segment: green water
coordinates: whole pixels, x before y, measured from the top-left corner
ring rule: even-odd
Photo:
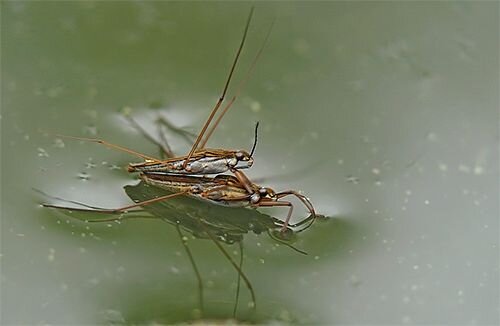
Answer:
[[[498,121],[499,97],[498,2],[320,2],[258,3],[235,81],[241,80],[274,18],[275,24],[268,44],[242,94],[208,145],[250,149],[256,120],[261,123],[254,167],[248,173],[252,179],[278,190],[300,190],[310,198],[318,212],[328,217],[299,235],[293,245],[308,252],[307,257],[269,238],[266,233],[244,235],[244,270],[256,293],[257,312],[252,312],[249,293],[243,285],[237,319],[254,323],[391,324],[499,324]],[[199,320],[197,281],[175,227],[160,220],[128,220],[121,223],[86,224],[64,214],[38,206],[47,199],[31,189],[102,207],[119,207],[131,203],[122,186],[138,183],[121,168],[136,158],[97,145],[60,139],[50,133],[97,137],[155,156],[158,150],[134,130],[119,112],[126,110],[151,131],[159,113],[177,126],[196,133],[219,95],[242,32],[251,4],[220,2],[45,2],[1,1],[1,199],[1,324],[175,323]],[[211,241],[185,234],[203,278],[205,308],[203,320],[231,319],[238,274]],[[169,139],[176,153],[185,153],[190,145],[171,132]],[[279,208],[260,211],[283,219],[287,212]],[[238,244],[224,245],[235,260],[239,258]],[[296,221],[307,214],[297,202]]]

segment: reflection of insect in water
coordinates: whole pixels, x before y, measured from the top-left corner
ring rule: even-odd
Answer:
[[[67,210],[98,213],[119,214],[129,213],[131,209],[143,208],[150,213],[156,205],[169,205],[169,199],[177,198],[174,202],[186,200],[185,194],[204,200],[204,213],[200,212],[189,219],[190,223],[186,227],[186,219],[179,217],[179,212],[168,215],[152,213],[153,215],[174,224],[181,236],[181,228],[197,236],[211,239],[224,254],[238,272],[239,277],[243,278],[251,294],[253,303],[255,303],[255,297],[252,286],[241,268],[242,259],[238,267],[219,242],[241,242],[242,238],[241,231],[249,229],[239,226],[236,232],[222,231],[207,220],[206,213],[211,202],[227,206],[273,207],[289,207],[288,214],[284,222],[271,218],[272,223],[267,225],[267,230],[280,229],[280,233],[268,232],[272,237],[279,241],[291,232],[289,225],[293,210],[292,202],[281,200],[287,196],[294,196],[300,200],[309,212],[311,216],[291,227],[298,227],[308,223],[307,227],[313,222],[316,216],[313,206],[307,198],[295,191],[276,192],[270,188],[262,187],[255,184],[239,169],[252,167],[256,140],[250,153],[242,150],[206,149],[205,145],[224,115],[234,102],[240,91],[250,74],[266,43],[269,33],[254,59],[246,75],[239,85],[235,94],[224,108],[212,125],[213,120],[223,101],[244,44],[253,13],[253,7],[247,21],[242,39],[222,93],[211,113],[186,156],[175,157],[167,145],[156,142],[164,151],[165,156],[174,158],[160,160],[99,139],[74,137],[70,138],[99,143],[143,158],[145,161],[141,163],[131,163],[128,167],[128,172],[139,172],[144,184],[156,186],[151,188],[161,188],[169,192],[152,196],[130,196],[136,203],[124,207],[113,209],[105,209],[79,203],[72,202],[86,208],[75,208],[44,203],[43,206]],[[201,299],[202,295],[201,278],[189,248],[185,245],[186,250],[199,280]],[[235,216],[241,216],[243,210],[233,211]],[[132,122],[140,131],[144,130],[131,118]],[[231,171],[234,176],[218,174]],[[234,230],[234,222],[225,224],[231,226],[230,230]],[[112,218],[105,221],[124,219],[122,218]],[[247,219],[245,225],[252,225]],[[216,173],[215,177],[205,176]],[[237,292],[239,295],[239,278]],[[257,124],[255,138],[257,139]]]
[[[204,303],[202,278],[192,253],[181,230],[189,232],[196,238],[209,239],[213,242],[238,273],[236,296],[233,312],[234,317],[237,311],[241,277],[251,294],[251,307],[256,308],[255,294],[250,281],[243,270],[243,247],[242,242],[244,234],[251,232],[258,234],[265,232],[273,239],[279,243],[289,247],[302,254],[307,254],[291,245],[297,232],[301,232],[309,227],[314,219],[312,215],[296,224],[290,225],[283,232],[284,222],[280,220],[261,213],[257,211],[219,205],[214,205],[207,201],[185,196],[180,196],[174,200],[168,201],[158,201],[154,199],[172,195],[172,193],[141,181],[140,183],[134,186],[125,186],[125,190],[128,196],[135,201],[150,201],[149,205],[144,206],[142,210],[132,210],[121,214],[117,217],[94,219],[84,219],[88,223],[119,222],[131,219],[145,218],[162,220],[175,226],[197,278],[200,310],[203,312]],[[68,202],[84,207],[65,207],[66,210],[75,211],[110,214],[118,213],[73,201]],[[237,264],[220,242],[228,244],[238,243],[240,251],[240,260]],[[56,200],[66,200],[48,195],[41,193]],[[217,187],[213,184],[206,184],[205,188]],[[184,176],[177,176],[178,180],[190,177]],[[197,185],[204,184],[198,181]],[[47,204],[46,207],[54,207]],[[223,176],[231,178],[236,179],[230,176]],[[229,188],[224,191],[230,192]]]

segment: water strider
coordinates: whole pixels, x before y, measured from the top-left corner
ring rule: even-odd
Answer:
[[[253,166],[253,149],[250,153],[245,150],[236,150],[205,148],[209,139],[219,124],[222,118],[233,104],[252,72],[268,40],[272,27],[270,27],[263,43],[254,58],[245,76],[240,82],[234,95],[229,102],[223,109],[215,121],[214,119],[224,100],[247,37],[248,31],[253,14],[254,8],[251,8],[240,44],[228,75],[222,92],[217,102],[196,138],[188,154],[183,156],[175,156],[168,146],[164,146],[149,136],[147,132],[136,122],[131,117],[127,116],[128,119],[136,129],[160,146],[168,158],[164,159],[155,158],[106,141],[102,139],[57,135],[61,137],[91,142],[99,143],[111,148],[117,149],[142,158],[145,162],[135,163],[128,164],[128,172],[144,172],[149,171],[160,172],[164,172],[172,174],[184,174],[197,175],[218,174],[227,172],[233,169],[244,169]]]
[[[143,158],[145,161],[141,163],[129,163],[128,172],[138,172],[142,182],[138,185],[150,185],[152,189],[162,189],[167,191],[151,197],[145,196],[130,196],[136,203],[122,207],[113,209],[96,207],[76,202],[71,202],[81,207],[70,207],[44,203],[45,207],[56,208],[64,210],[111,214],[127,214],[139,209],[150,211],[158,205],[167,205],[171,202],[202,199],[204,211],[196,214],[196,218],[190,220],[190,227],[178,217],[178,212],[174,214],[174,218],[160,215],[162,220],[169,221],[175,225],[179,234],[182,235],[181,228],[197,236],[211,239],[238,272],[238,285],[241,276],[249,290],[255,308],[255,295],[249,280],[242,270],[242,260],[238,266],[219,242],[241,242],[242,238],[241,232],[248,229],[240,227],[234,229],[234,221],[228,224],[231,228],[221,233],[219,224],[214,230],[213,222],[207,222],[206,213],[216,207],[231,208],[227,206],[274,207],[289,207],[285,222],[272,218],[270,224],[266,224],[269,235],[274,239],[288,245],[283,239],[294,232],[290,227],[299,227],[308,223],[303,229],[307,228],[314,222],[316,215],[314,208],[306,197],[293,190],[277,192],[270,188],[260,186],[252,182],[240,169],[252,167],[253,155],[256,145],[258,124],[256,125],[254,145],[250,153],[243,150],[206,149],[205,145],[224,115],[232,105],[255,65],[268,38],[269,34],[255,57],[247,74],[241,82],[235,94],[219,115],[215,123],[211,124],[224,99],[235,68],[244,44],[253,13],[253,7],[248,17],[243,36],[221,96],[217,102],[187,155],[160,160],[99,139],[73,137],[69,138],[99,143]],[[294,225],[289,225],[293,210],[293,204],[282,199],[287,196],[294,196],[299,199],[310,213],[309,217]],[[201,285],[201,278],[189,248],[183,243]],[[242,211],[257,212],[253,210],[240,210],[231,217],[233,221],[236,216],[242,216]],[[166,157],[172,157],[173,153],[164,150]],[[106,221],[125,219],[122,217],[101,220]],[[249,220],[245,220],[246,225],[255,225]],[[230,172],[234,175],[223,175],[224,172]],[[200,287],[200,299],[202,296],[202,287]],[[194,208],[198,205],[190,202]],[[160,146],[164,149],[169,146]]]

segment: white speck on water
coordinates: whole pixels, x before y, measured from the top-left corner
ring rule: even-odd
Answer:
[[[459,171],[465,173],[470,173],[471,170],[470,167],[464,164],[460,164],[458,168]]]
[[[170,269],[171,273],[175,274],[179,274],[180,272],[178,268],[174,266],[173,265]]]
[[[474,174],[477,175],[482,175],[484,172],[484,168],[481,166],[475,166],[474,169]]]
[[[408,296],[404,296],[402,301],[404,302],[402,303],[408,304],[411,300]]]
[[[85,163],[85,168],[87,169],[91,169],[96,167],[97,166],[92,160],[92,158],[88,158],[90,159]]]
[[[59,96],[62,92],[64,87],[58,86],[50,88],[46,91],[46,95],[51,98],[55,98]]]
[[[372,171],[373,174],[378,175],[379,175],[381,171],[377,168],[373,168]]]
[[[429,205],[430,203],[430,201],[429,200],[425,200],[424,203],[425,205]]]
[[[427,140],[431,142],[436,142],[438,138],[438,136],[434,133],[431,132],[427,134]]]
[[[355,184],[359,184],[359,180],[360,180],[359,178],[351,175],[350,175],[346,177],[346,181],[349,183]]]
[[[414,270],[418,270],[419,269],[419,265],[414,265],[413,268]]]
[[[419,286],[415,284],[411,286],[411,290],[413,291],[417,291],[419,288]]]
[[[83,128],[83,132],[84,134],[92,136],[96,136],[98,134],[98,130],[96,126],[92,125],[88,125]]]
[[[102,312],[102,313],[107,324],[116,325],[121,324],[125,324],[125,319],[120,311],[109,309],[106,310]]]
[[[81,180],[85,181],[89,180],[91,176],[86,172],[83,172],[79,173],[77,177]]]
[[[51,262],[55,260],[55,249],[51,248],[49,250],[48,261]]]
[[[68,287],[69,286],[65,283],[61,283],[60,286],[61,291],[65,292],[66,290],[67,292]]]
[[[84,247],[80,247],[79,250],[79,252],[83,254],[87,252],[87,251]]]
[[[48,152],[44,149],[40,147],[37,148],[38,154],[38,156],[41,157],[49,157],[49,156]]]
[[[262,265],[263,264],[265,263],[265,260],[262,258],[260,258],[259,261]]]
[[[319,256],[315,256],[314,258],[315,260],[319,260],[321,258]]]
[[[448,170],[448,169],[447,165],[443,163],[439,163],[438,166],[439,169],[444,172]]]
[[[378,181],[375,181],[374,185],[375,183],[375,186],[381,186],[383,184],[380,180],[376,180]]]
[[[402,322],[405,324],[409,324],[411,322],[411,318],[408,316],[403,316],[402,318]]]
[[[338,159],[337,162],[338,165],[343,165],[344,164],[344,160],[342,159]]]
[[[64,148],[65,146],[65,144],[61,138],[55,138],[53,142],[53,147],[58,148]]]
[[[30,139],[30,135],[28,134],[26,134],[23,136],[24,140],[29,141]]]
[[[120,170],[121,168],[120,166],[113,164],[109,166],[109,169],[112,170]]]
[[[262,106],[261,106],[260,102],[256,101],[252,101],[250,104],[250,110],[255,113],[257,113],[261,111],[262,110]]]
[[[94,277],[95,278],[92,278],[87,281],[89,284],[94,285],[94,286],[99,284],[100,282],[100,280],[99,279]]]

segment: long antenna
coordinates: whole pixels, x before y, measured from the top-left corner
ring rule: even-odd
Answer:
[[[237,63],[244,45],[251,20],[254,11],[254,7],[252,7],[249,14],[242,39],[231,68],[225,85],[222,93],[220,97],[207,120],[204,125],[196,140],[191,149],[184,162],[183,168],[185,168],[198,146],[213,118],[224,100],[226,93],[228,88]]]
[[[211,126],[204,139],[199,145],[197,149],[203,149],[214,131],[220,122],[222,118],[226,113],[235,101],[238,96],[239,96],[242,89],[245,85],[254,69],[258,60],[260,57],[266,45],[275,22],[274,19],[270,26],[266,36],[259,50],[255,56],[244,78],[240,82],[238,86],[235,94],[224,108],[220,115],[218,117],[214,124]]]
[[[258,132],[259,122],[257,122],[255,128],[254,143],[250,153],[250,157],[253,157],[254,152],[256,148],[258,137]]]

